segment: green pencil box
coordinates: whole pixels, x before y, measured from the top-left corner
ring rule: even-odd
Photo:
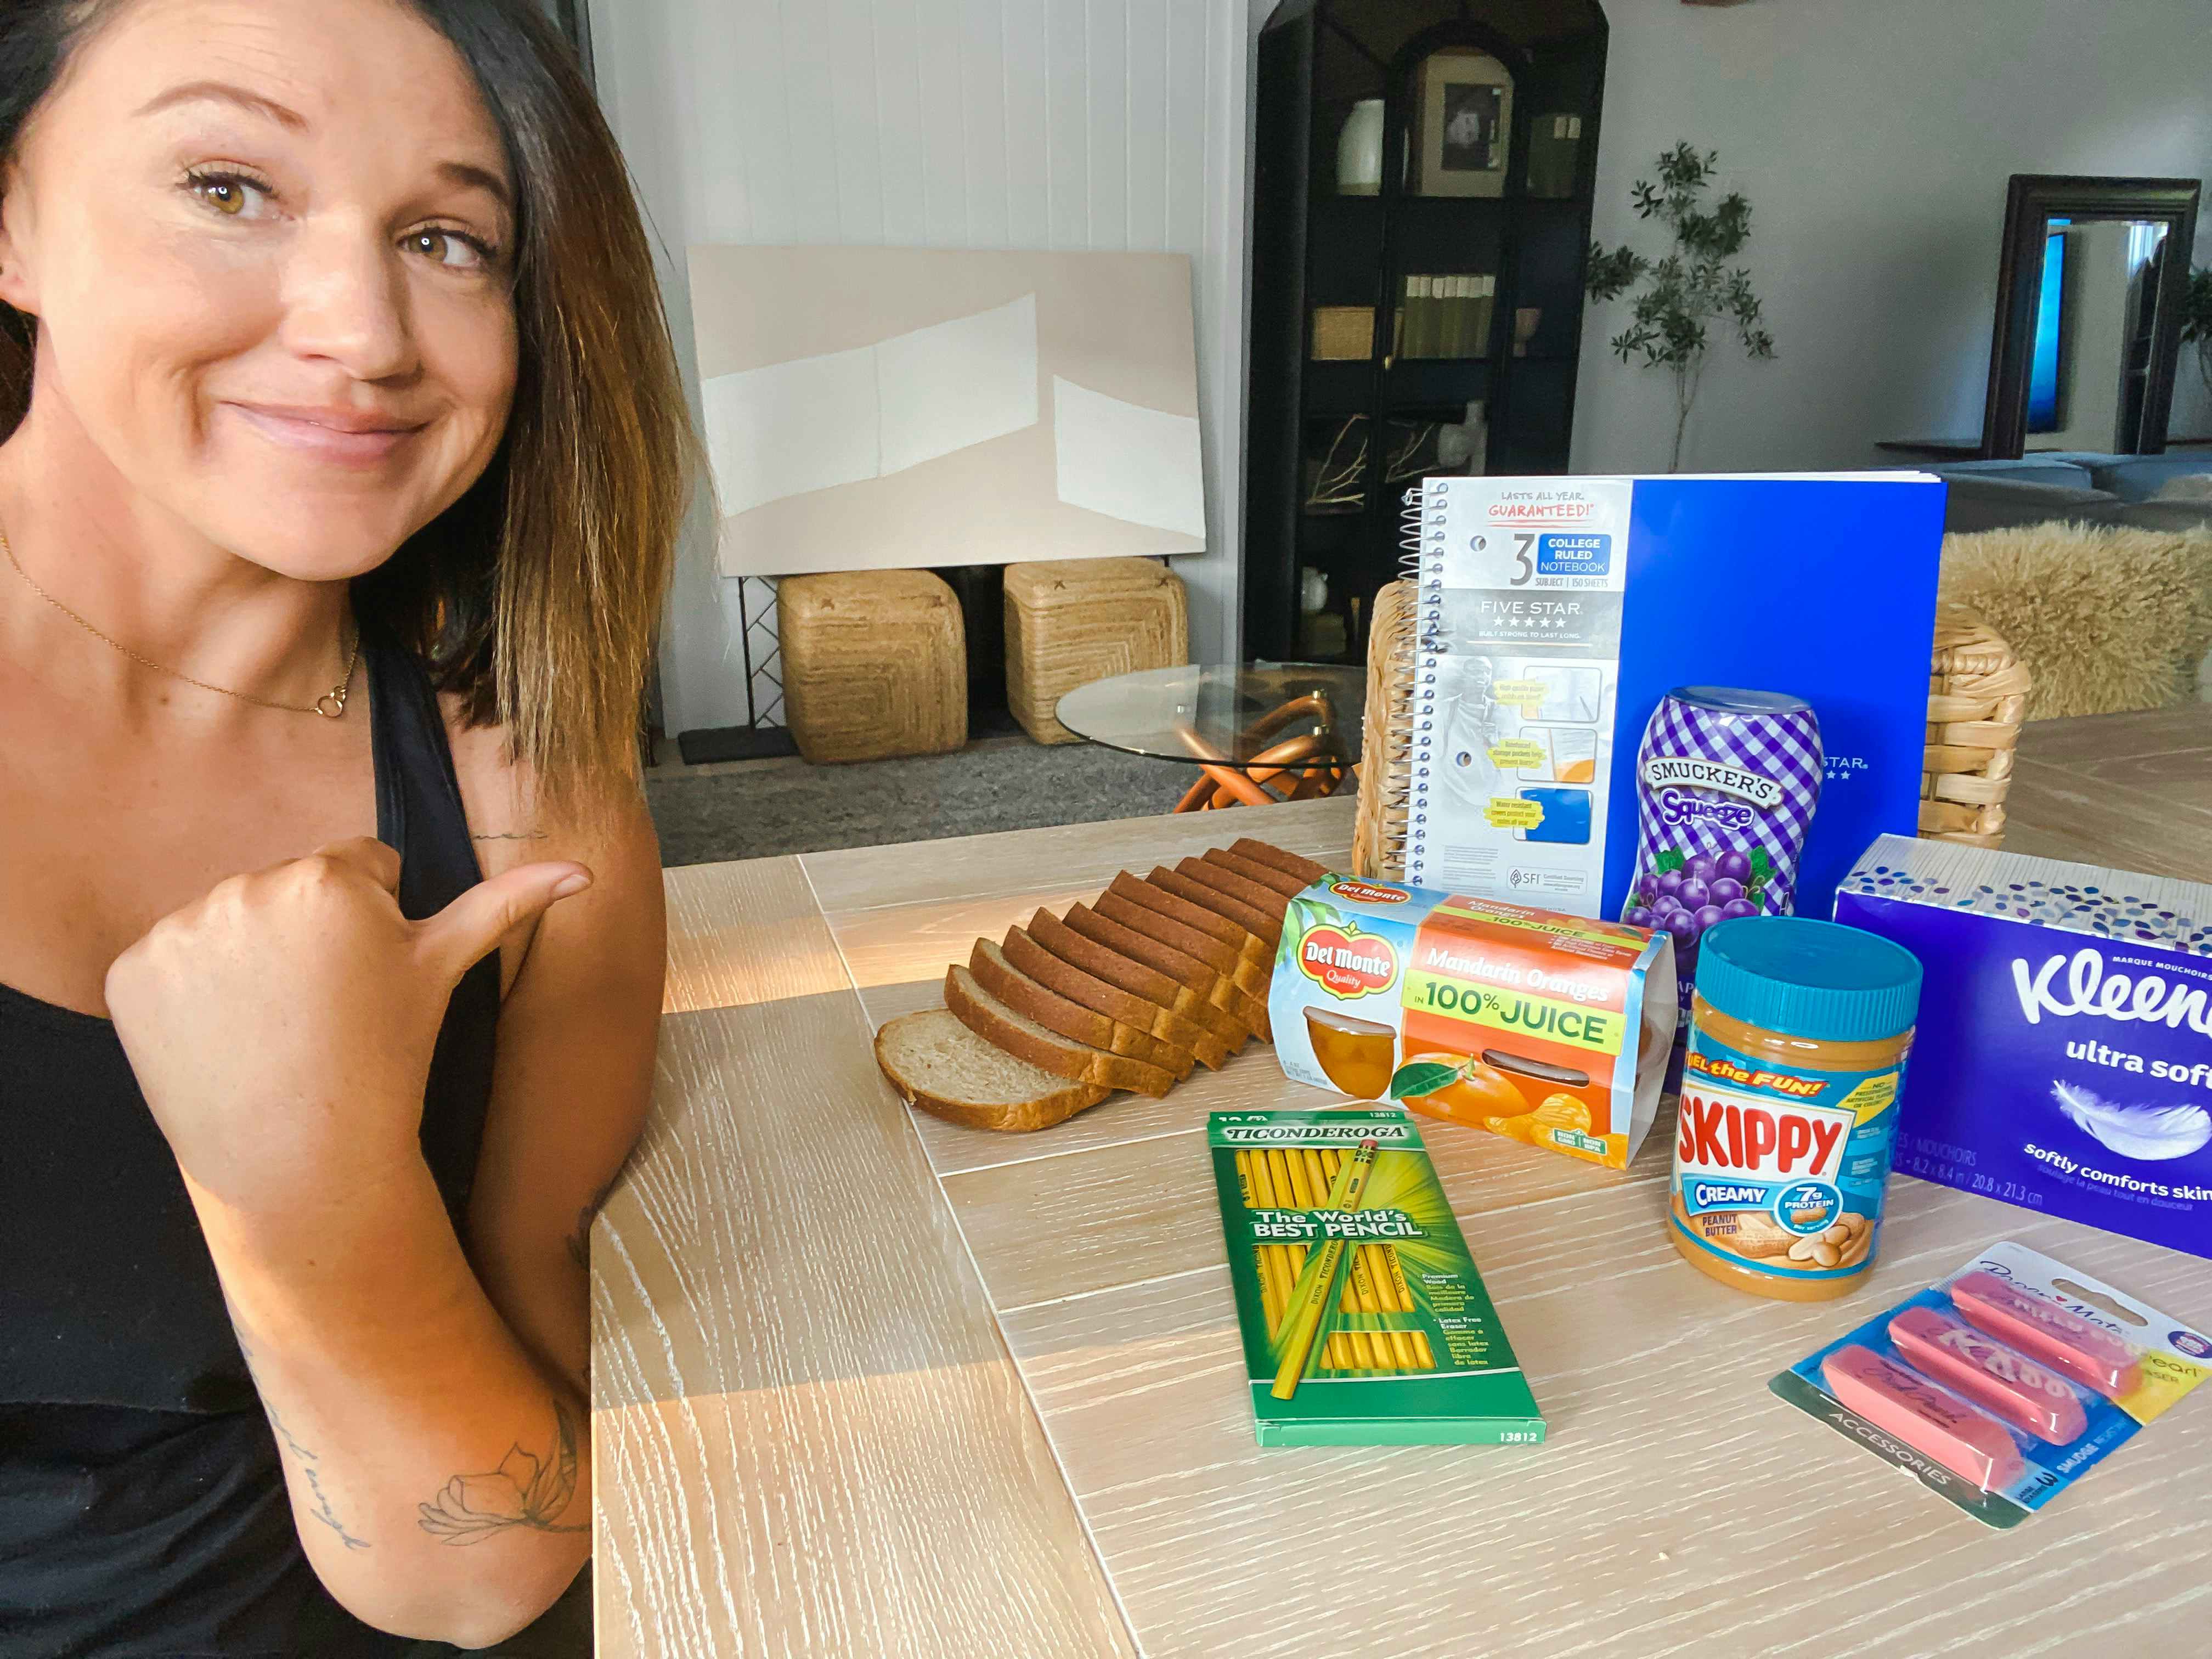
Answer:
[[[1449,1207],[1413,1118],[1395,1108],[1218,1112],[1209,1115],[1208,1138],[1260,1445],[1537,1443],[1545,1438],[1545,1423]]]

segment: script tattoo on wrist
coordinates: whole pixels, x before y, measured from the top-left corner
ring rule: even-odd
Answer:
[[[557,1519],[570,1506],[578,1484],[580,1434],[576,1414],[557,1392],[552,1399],[556,1438],[551,1456],[543,1460],[515,1443],[495,1470],[484,1474],[456,1475],[441,1488],[435,1502],[419,1504],[421,1528],[449,1545],[471,1545],[495,1534],[521,1528],[544,1532],[568,1533],[586,1531],[588,1523],[561,1524]]]

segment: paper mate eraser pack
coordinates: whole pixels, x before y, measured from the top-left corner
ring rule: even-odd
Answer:
[[[1772,1392],[1844,1432],[1990,1526],[2011,1528],[2094,1467],[2212,1372],[2212,1338],[2019,1243],[1992,1245],[1957,1273],[1886,1311],[1771,1380]]]
[[[1449,1207],[1413,1121],[1401,1108],[1217,1112],[1209,1115],[1208,1139],[1261,1445],[1449,1444],[1541,1442],[1545,1424]]]

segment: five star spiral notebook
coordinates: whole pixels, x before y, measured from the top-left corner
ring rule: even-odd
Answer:
[[[1218,1112],[1209,1115],[1208,1135],[1260,1443],[1264,1445],[1535,1443],[1546,1427],[1411,1117],[1400,1108]]]
[[[1917,830],[1944,485],[1926,474],[1890,473],[1722,477],[1431,477],[1407,496],[1407,573],[1418,583],[1405,879],[1408,884],[1611,919],[1620,916],[1637,854],[1638,742],[1661,698],[1680,685],[1720,686],[1788,694],[1813,706],[1826,750],[1819,804],[1799,869],[1796,909],[1825,915],[1835,886],[1875,836]]]

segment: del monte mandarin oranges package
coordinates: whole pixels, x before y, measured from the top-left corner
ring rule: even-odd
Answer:
[[[1401,1101],[1412,1109],[1619,1169],[1626,1166],[1652,1122],[1679,1013],[1670,934],[1487,899],[1329,874],[1290,902],[1273,980],[1269,1011],[1279,1064],[1291,1079],[1360,1099]]]

